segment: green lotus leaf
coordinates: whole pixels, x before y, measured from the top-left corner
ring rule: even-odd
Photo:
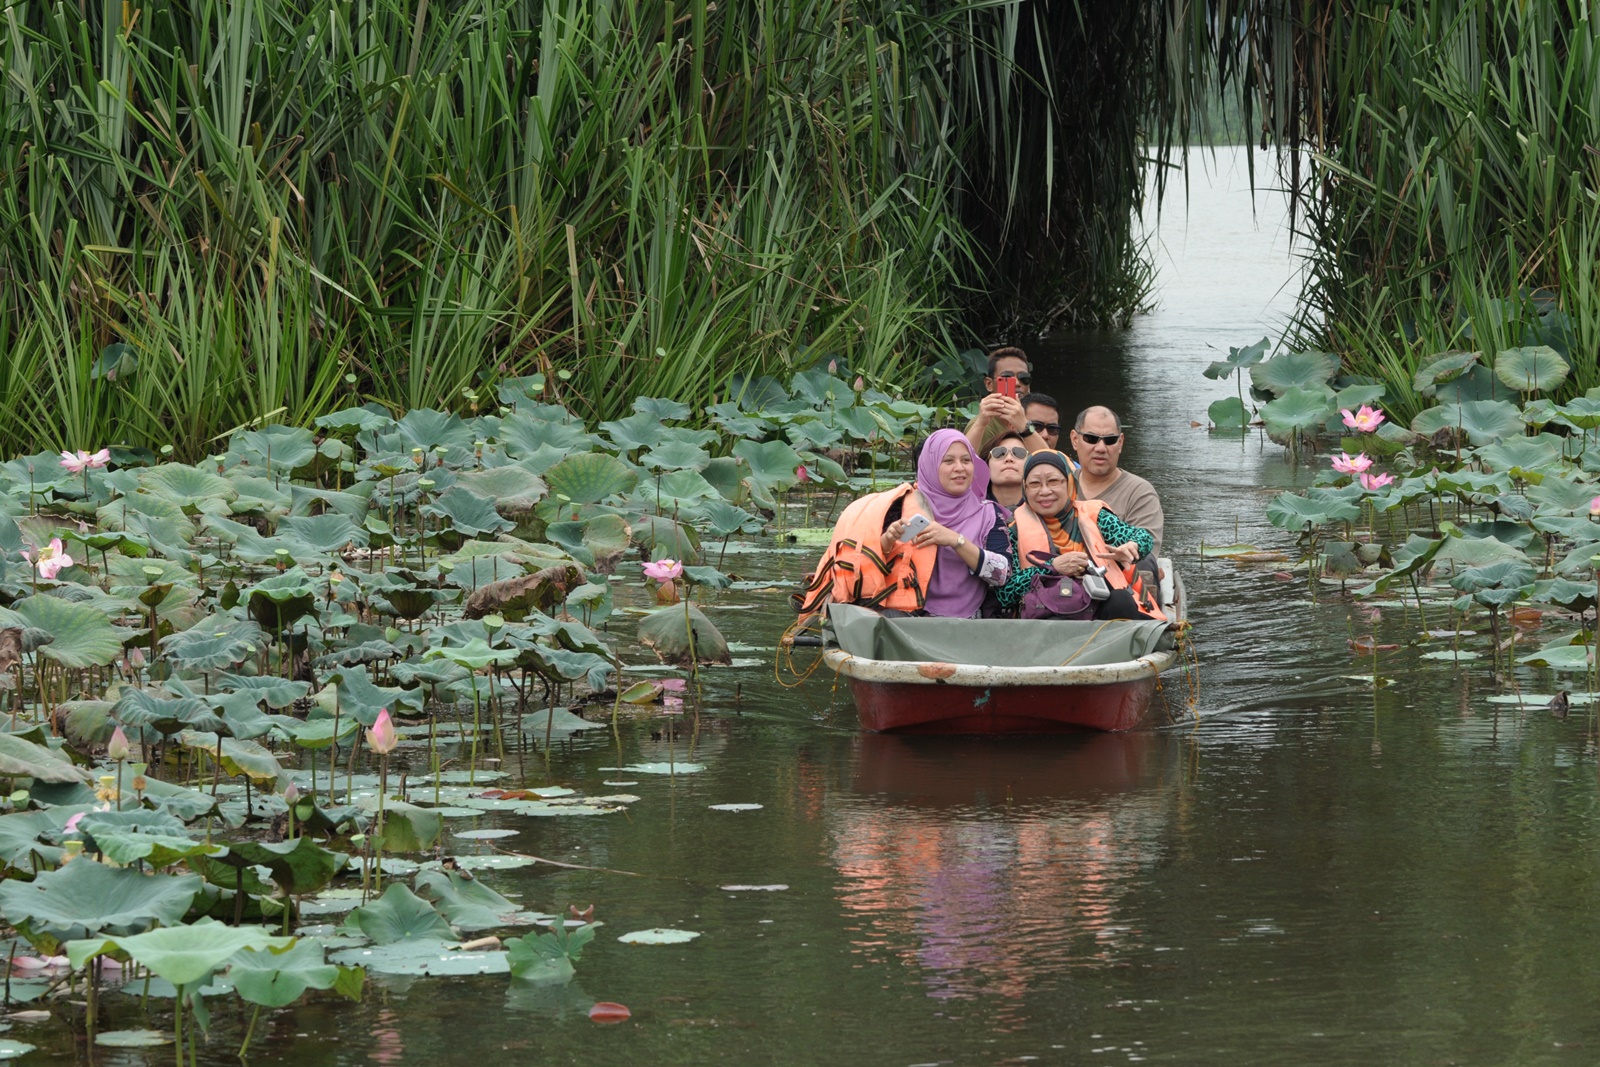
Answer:
[[[13,880],[0,883],[0,913],[37,947],[52,954],[60,944],[105,932],[114,935],[134,934],[157,925],[170,925],[183,919],[201,886],[201,879],[194,874],[174,875],[144,874],[129,868],[117,868],[80,857],[56,870],[38,874],[31,883]]]
[[[1591,500],[1600,495],[1600,484],[1577,481],[1566,477],[1550,476],[1543,479],[1538,485],[1530,486],[1527,491],[1527,497],[1539,510],[1541,517],[1553,512],[1587,514]]]
[[[850,384],[819,367],[797,372],[791,380],[790,387],[795,397],[814,407],[845,407],[854,404],[856,395]]]
[[[1556,414],[1552,420],[1583,431],[1600,428],[1600,399],[1589,397],[1578,397],[1554,409]],[[1524,418],[1528,410],[1540,404],[1550,403],[1541,397],[1524,406]]]
[[[700,585],[717,590],[724,590],[730,588],[734,580],[714,566],[684,566],[684,576],[688,582],[695,585]]]
[[[394,422],[388,414],[363,407],[352,407],[333,412],[314,419],[314,425],[331,432],[351,435],[363,431],[374,431],[389,427]]]
[[[1556,671],[1587,671],[1593,666],[1589,646],[1582,644],[1572,644],[1567,639],[1545,645],[1538,650],[1518,658],[1518,663],[1543,666]]]
[[[832,413],[832,420],[835,426],[843,430],[846,436],[854,441],[865,442],[884,436],[885,432],[884,427],[870,410],[864,407],[853,407],[838,410]],[[898,428],[893,436],[899,436]]]
[[[1504,544],[1519,549],[1525,549],[1530,545],[1534,537],[1534,531],[1521,523],[1501,520],[1474,523],[1460,527],[1459,536],[1471,538],[1481,538],[1492,537]]]
[[[224,846],[211,844],[181,835],[95,829],[89,829],[95,845],[112,863],[126,867],[142,861],[153,869],[161,869],[196,856],[211,856],[226,851]]]
[[[74,603],[55,595],[34,595],[18,600],[8,608],[0,609],[0,627],[16,627],[41,631],[52,639],[38,648],[38,653],[68,668],[77,669],[106,666],[121,658],[123,651],[122,637],[100,608]]]
[[[465,645],[440,647],[431,648],[424,653],[424,659],[444,659],[474,671],[481,670],[491,665],[508,665],[516,659],[515,650],[491,648],[483,639],[474,639]]]
[[[474,538],[513,529],[515,524],[500,515],[493,501],[461,486],[454,486],[439,495],[421,509],[428,517],[445,521],[449,530],[463,537]]]
[[[560,453],[586,453],[596,446],[600,439],[588,433],[581,422],[540,419],[520,410],[503,420],[495,437],[506,449],[508,454],[517,458],[529,457],[545,449],[553,449]]]
[[[307,682],[290,680],[271,675],[260,676],[255,675],[222,674],[211,680],[215,689],[249,694],[252,699],[274,709],[287,708],[306,696],[310,686]]]
[[[1283,353],[1249,368],[1253,387],[1270,393],[1275,397],[1281,397],[1291,389],[1316,390],[1326,385],[1339,371],[1339,357],[1323,352],[1309,351]]]
[[[276,783],[282,775],[282,768],[269,750],[253,741],[235,738],[220,740],[215,731],[205,732],[186,730],[179,734],[179,741],[186,748],[205,751],[220,762],[224,771],[231,776],[247,776],[252,780],[267,783]]]
[[[354,909],[351,913],[346,925],[381,946],[407,941],[457,941],[457,936],[447,921],[427,902],[400,883],[391,883],[379,899]]]
[[[673,440],[662,443],[651,449],[640,458],[641,464],[652,470],[700,470],[709,462],[710,456],[707,451],[681,440]]]
[[[365,666],[344,667],[328,677],[329,684],[314,697],[316,704],[330,715],[334,714],[336,706],[340,715],[352,717],[365,726],[373,726],[380,710],[389,709],[393,715],[408,711],[418,715],[422,710],[422,694],[420,689],[381,687],[373,683]]]
[[[217,473],[178,463],[167,463],[141,471],[140,484],[148,492],[168,498],[185,511],[217,510],[207,506],[207,501],[221,506],[220,510],[225,513],[227,505],[238,497],[237,487]]]
[[[298,561],[307,556],[338,556],[349,546],[360,548],[368,544],[368,532],[345,514],[330,513],[316,516],[285,516],[278,524],[279,538],[287,543]]]
[[[687,604],[662,607],[641,619],[638,625],[638,639],[652,649],[662,662],[687,665],[694,659],[706,664],[730,664],[732,659],[725,637],[695,605]],[[692,626],[693,650],[691,655],[689,634]]]
[[[1523,590],[1532,586],[1536,576],[1533,566],[1522,559],[1512,559],[1506,558],[1481,566],[1469,567],[1459,572],[1451,578],[1450,585],[1457,590],[1475,593],[1493,588]]]
[[[1260,414],[1270,436],[1276,441],[1285,441],[1297,433],[1309,433],[1320,429],[1336,410],[1331,392],[1324,387],[1303,388],[1292,386],[1261,408]]]
[[[518,517],[530,513],[549,492],[544,480],[528,468],[515,464],[464,473],[458,480],[457,485],[492,501],[499,512],[509,517]]]
[[[347,857],[323,847],[307,836],[301,836],[275,843],[245,840],[235,840],[228,843],[228,862],[237,866],[246,864],[266,867],[271,873],[272,880],[286,893],[297,896],[317,892],[329,883],[347,864]]]
[[[146,538],[124,531],[91,531],[87,532],[67,531],[64,536],[82,544],[88,549],[98,552],[108,552],[114,550],[129,560],[144,559],[150,555],[151,546]]]
[[[86,782],[91,780],[91,775],[45,745],[39,744],[13,733],[0,733],[0,777],[28,777],[40,782]]]
[[[412,409],[396,422],[395,430],[399,437],[402,452],[417,448],[431,451],[439,447],[473,449],[476,434],[473,426],[456,414],[430,409]]]
[[[287,514],[293,505],[292,495],[274,478],[266,477],[256,473],[257,468],[249,466],[237,466],[223,473],[234,485],[240,495],[232,504],[233,514],[253,514],[275,519]]]
[[[1202,372],[1204,376],[1217,380],[1227,379],[1234,371],[1260,363],[1270,345],[1269,339],[1264,337],[1260,342],[1244,347],[1230,347],[1227,359],[1223,361],[1214,361]]]
[[[497,390],[497,398],[502,405],[514,408],[531,408],[536,409],[553,407],[565,415],[565,409],[552,405],[530,404],[544,394],[547,378],[542,372],[529,375],[502,379]]]
[[[1430,436],[1443,428],[1460,428],[1474,445],[1489,445],[1508,437],[1520,436],[1523,432],[1523,424],[1518,407],[1508,401],[1492,400],[1476,400],[1459,404],[1445,403],[1422,411],[1412,420],[1411,430],[1424,436]]]
[[[585,681],[595,690],[603,688],[609,675],[615,668],[611,659],[593,653],[540,645],[523,651],[518,662],[531,664],[532,668],[545,676],[565,681]]]
[[[1436,394],[1439,385],[1454,380],[1478,363],[1483,353],[1473,351],[1445,351],[1430,357],[1420,365],[1413,377],[1413,387],[1420,396],[1431,397]]]
[[[406,940],[391,944],[347,949],[334,954],[331,958],[337,963],[363,967],[370,972],[395,975],[437,976],[461,976],[508,973],[507,953],[503,951],[461,951],[456,943],[440,938]]]
[[[1499,562],[1526,563],[1528,557],[1520,550],[1491,537],[1473,538],[1449,536],[1435,557],[1436,562],[1453,562],[1464,568],[1486,567]]]
[[[269,576],[246,591],[245,598],[251,615],[267,630],[276,633],[286,628],[297,619],[315,613],[319,584],[297,566],[281,573]]]
[[[618,941],[627,944],[656,945],[685,943],[701,936],[699,932],[678,929],[662,928],[655,928],[650,930],[635,931],[619,936]]]
[[[1250,415],[1242,401],[1237,397],[1230,397],[1213,402],[1208,408],[1208,416],[1213,428],[1218,430],[1243,429],[1249,425]]]
[[[635,399],[632,406],[635,412],[660,422],[675,421],[690,418],[691,408],[686,404],[676,400],[652,397],[640,397]]]
[[[260,928],[230,926],[204,918],[188,925],[167,927],[143,933],[77,941],[67,945],[67,955],[73,967],[81,967],[91,959],[108,951],[119,950],[156,975],[180,987],[203,980],[235,954],[247,949],[284,949],[294,943],[295,938],[270,935]],[[198,883],[198,877],[188,876]]]
[[[1267,520],[1276,527],[1295,532],[1331,521],[1352,521],[1360,517],[1360,509],[1358,504],[1337,499],[1322,499],[1316,500],[1291,492],[1284,492],[1273,498],[1267,509]]]
[[[738,404],[730,401],[710,406],[707,411],[715,423],[731,436],[746,438],[763,438],[772,428],[771,423],[757,416],[748,414],[741,409]]]
[[[1569,363],[1551,347],[1541,345],[1503,350],[1497,355],[1493,371],[1502,383],[1522,393],[1555,391],[1565,381],[1571,369]]]
[[[634,540],[654,559],[668,558],[683,560],[699,559],[701,552],[699,537],[693,528],[664,516],[652,515],[643,515],[634,519],[632,525]]]
[[[391,799],[385,806],[384,825],[380,845],[385,852],[419,852],[434,848],[443,832],[443,820],[438,812]],[[375,798],[371,803],[363,802],[362,806],[370,812],[375,812]]]
[[[469,879],[453,871],[429,869],[419,872],[415,880],[416,891],[419,896],[432,902],[445,916],[453,927],[465,932],[498,929],[510,926],[524,926],[555,918],[551,915],[523,910],[519,905],[491,889],[478,879]]]
[[[144,1029],[133,1029],[129,1030],[101,1031],[96,1033],[94,1043],[98,1046],[116,1048],[153,1048],[172,1044],[174,1040],[173,1034],[169,1032]]]
[[[708,526],[706,531],[713,537],[727,537],[737,533],[759,533],[765,524],[759,518],[746,510],[721,500],[707,501],[702,510]]]
[[[45,810],[8,813],[0,817],[0,864],[14,872],[29,875],[40,866],[59,864],[64,851],[60,847],[42,842],[40,838],[45,835],[57,840],[65,823],[74,813],[68,809],[54,808]]]
[[[1475,450],[1474,456],[1489,469],[1512,472],[1518,469],[1529,472],[1537,472],[1556,464],[1562,455],[1563,439],[1551,434],[1541,434],[1535,437],[1512,437],[1492,445]]]
[[[295,484],[290,486],[291,506],[290,514],[297,517],[305,517],[320,513],[332,513],[344,516],[358,525],[364,522],[370,507],[370,498],[376,483],[366,482],[357,484],[346,490],[323,489],[316,486]]]
[[[164,655],[182,669],[206,672],[226,670],[256,655],[267,643],[266,635],[255,621],[225,614],[207,616],[187,629],[161,639],[160,646]]]
[[[1541,580],[1535,583],[1527,598],[1536,603],[1559,605],[1569,611],[1587,611],[1595,605],[1596,591],[1593,583],[1581,583],[1559,578]]]
[[[171,498],[148,493],[139,493],[120,498],[99,508],[96,513],[97,525],[103,530],[126,531],[142,537],[149,543],[185,544],[193,540],[195,533],[194,523],[179,504]]]
[[[791,443],[797,448],[812,450],[823,450],[833,447],[843,440],[844,435],[842,430],[821,418],[802,421],[791,422],[786,428],[785,432]]]
[[[575,962],[580,958],[583,949],[593,938],[600,923],[590,923],[570,929],[558,922],[549,932],[509,939],[505,942],[511,974],[520,979],[539,981],[565,981],[573,975]]]
[[[325,948],[315,940],[300,939],[284,948],[247,948],[234,955],[226,977],[243,1000],[271,1008],[284,1007],[294,1002],[309,989],[321,990],[336,989],[352,999],[359,999],[363,981],[363,971],[327,964],[324,959]]]
[[[226,722],[214,714],[209,704],[197,697],[169,697],[157,692],[131,687],[122,688],[112,713],[117,720],[128,725],[158,732],[163,735],[173,735],[185,729],[203,730],[213,734],[227,729]]]
[[[632,451],[653,447],[661,443],[666,428],[656,419],[647,414],[637,413],[623,419],[599,423],[599,428],[617,447],[625,451]]]
[[[277,538],[263,536],[255,526],[213,515],[203,515],[200,520],[201,531],[231,547],[233,555],[247,563],[268,564],[277,562],[279,548],[292,553],[289,544]]]
[[[230,442],[229,454],[236,462],[273,470],[288,472],[307,466],[317,458],[316,443],[311,432],[305,428],[277,425],[271,425],[234,434]]]
[[[770,490],[782,490],[797,484],[798,478],[795,470],[803,464],[800,455],[786,443],[779,441],[759,443],[742,440],[733,445],[733,454],[749,463],[752,480]]]
[[[723,499],[722,494],[699,473],[692,470],[675,470],[663,476],[643,479],[637,487],[636,498],[643,501],[648,508],[670,511],[677,506],[688,507],[707,501]]]
[[[638,471],[622,460],[603,453],[584,453],[569,456],[553,467],[545,475],[551,493],[563,496],[572,503],[580,505],[594,503],[631,491],[638,482]]]

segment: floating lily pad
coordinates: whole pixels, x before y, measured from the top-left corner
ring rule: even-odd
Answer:
[[[763,808],[763,805],[756,803],[723,803],[710,805],[709,810],[733,812],[737,812],[759,810]]]
[[[1451,650],[1447,649],[1420,654],[1419,658],[1425,660],[1454,661],[1461,661],[1474,660],[1480,658],[1480,653],[1468,650]]]
[[[505,951],[461,951],[457,942],[438,939],[412,939],[385,945],[346,949],[333,954],[331,960],[339,965],[364,967],[375,973],[397,975],[455,976],[502,974],[510,972]]]
[[[790,887],[785,884],[751,885],[734,884],[720,886],[720,890],[731,892],[770,892],[787,891]]]
[[[0,1059],[10,1059],[19,1057],[34,1051],[38,1047],[32,1044],[12,1039],[0,1038]]]
[[[171,1044],[174,1039],[171,1032],[142,1029],[107,1031],[96,1034],[95,1043],[100,1046],[116,1048],[148,1048]]]
[[[517,835],[519,831],[512,829],[475,829],[452,833],[453,838],[472,840],[489,840],[506,838]]]
[[[643,763],[627,765],[623,769],[630,773],[668,775],[697,773],[705,769],[703,764],[695,763],[663,763]]]
[[[622,935],[616,940],[628,944],[657,945],[686,943],[702,935],[698,932],[678,929],[654,928],[654,929],[635,931]]]

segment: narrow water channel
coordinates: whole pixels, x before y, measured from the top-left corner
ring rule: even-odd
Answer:
[[[1596,773],[1588,721],[1504,710],[1484,673],[1419,668],[1410,649],[1381,659],[1376,670],[1395,684],[1372,686],[1373,660],[1351,655],[1349,636],[1373,631],[1402,645],[1422,629],[1414,610],[1386,609],[1375,622],[1333,591],[1312,602],[1304,579],[1282,581],[1268,568],[1199,560],[1200,542],[1289,546],[1263,519],[1266,496],[1300,477],[1274,445],[1204,431],[1205,406],[1234,388],[1199,376],[1209,360],[1276,329],[1295,298],[1281,199],[1250,192],[1240,154],[1224,150],[1169,199],[1159,232],[1160,303],[1126,333],[1059,338],[1037,348],[1038,384],[1070,408],[1101,401],[1123,411],[1130,435],[1123,462],[1154,480],[1166,499],[1169,549],[1187,578],[1201,663],[1195,722],[1170,732],[1021,741],[867,736],[857,732],[847,692],[821,670],[795,689],[775,681],[771,653],[786,620],[773,594],[726,593],[708,611],[737,643],[738,666],[711,672],[700,724],[656,714],[564,744],[535,782],[640,796],[626,815],[580,818],[487,817],[476,824],[518,830],[502,846],[577,865],[482,872],[493,887],[546,910],[593,904],[604,925],[567,986],[520,986],[504,978],[375,980],[361,1006],[325,1000],[262,1019],[251,1061],[302,1065],[379,1063],[896,1064],[1585,1063],[1596,1057]],[[729,555],[726,569],[762,579],[797,578],[814,552],[794,549]],[[658,926],[700,932],[685,945],[625,946],[615,935]],[[673,760],[705,768],[677,776],[618,775],[619,764]],[[601,1028],[586,1015],[596,999],[628,1004],[631,1021]],[[100,1051],[98,1063],[169,1063],[171,1054]],[[231,1063],[233,1043],[220,1035],[204,1058]],[[238,1023],[219,1011],[218,1035]]]

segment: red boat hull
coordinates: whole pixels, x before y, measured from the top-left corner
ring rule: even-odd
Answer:
[[[862,727],[871,731],[925,734],[1056,733],[1083,731],[1122,732],[1146,725],[1165,725],[1166,714],[1158,715],[1162,723],[1148,722],[1156,695],[1158,678],[1153,675],[1132,680],[1094,685],[1040,685],[984,688],[946,684],[915,684],[849,679]]]

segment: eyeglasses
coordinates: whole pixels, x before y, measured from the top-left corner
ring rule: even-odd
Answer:
[[[1015,446],[1008,447],[1002,446],[993,449],[989,454],[990,460],[1000,460],[1009,455],[1017,459],[1026,460],[1030,454],[1026,448]]]
[[[1030,423],[1031,427],[1038,432],[1059,435],[1061,427],[1059,423],[1048,423],[1035,420]]]
[[[1028,480],[1025,487],[1029,490],[1058,490],[1064,488],[1068,485],[1067,480],[1060,478],[1046,480],[1032,479]]]
[[[1090,445],[1103,443],[1110,447],[1116,445],[1123,435],[1121,433],[1105,434],[1104,435],[1078,431],[1079,438]]]
[[[1021,384],[1027,385],[1031,383],[1031,374],[1026,372],[1022,373],[1012,372],[1001,372],[994,377],[1001,379],[1013,378]]]

